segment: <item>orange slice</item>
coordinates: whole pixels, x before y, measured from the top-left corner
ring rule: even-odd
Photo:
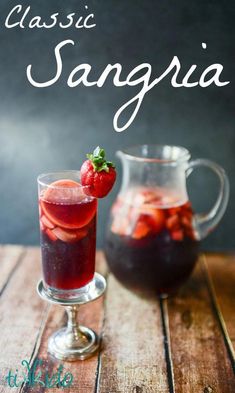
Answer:
[[[80,183],[77,182],[69,179],[61,179],[50,184],[50,185],[45,191],[43,195],[43,199],[49,202],[54,203],[59,203],[63,202],[64,199],[67,198],[71,197],[71,200],[73,197],[72,188],[76,190],[77,187],[81,187]]]
[[[46,229],[46,233],[50,239],[50,240],[55,241],[57,240],[57,238],[53,232],[52,230],[48,229]]]
[[[40,230],[42,231],[46,230],[46,228],[42,222],[41,219],[39,223],[40,225]]]
[[[83,193],[83,189],[80,184],[72,180],[64,179],[55,182],[42,194],[40,203],[44,215],[53,226],[51,229],[56,226],[66,229],[79,229],[87,225],[92,220],[96,213],[97,205],[97,201],[93,199],[88,200],[86,195]]]
[[[86,229],[79,229],[81,230],[77,230],[76,233],[77,240],[80,240],[86,236],[87,236],[88,232],[88,230]]]
[[[86,230],[76,231],[67,231],[61,228],[57,227],[52,230],[52,231],[56,238],[64,242],[68,243],[72,243],[77,241],[81,239],[87,235],[87,231]]]
[[[77,240],[76,233],[72,231],[71,232],[63,230],[62,228],[57,227],[52,230],[53,234],[57,237],[56,238],[64,242],[75,242]]]

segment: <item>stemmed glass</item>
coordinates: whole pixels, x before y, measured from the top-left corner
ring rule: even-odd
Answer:
[[[43,280],[38,283],[38,293],[43,299],[53,303],[65,306],[68,316],[68,323],[66,327],[53,334],[49,341],[49,352],[60,359],[69,360],[84,359],[91,356],[99,348],[100,340],[96,333],[87,327],[79,326],[77,320],[78,306],[87,303],[96,299],[103,294],[106,286],[105,279],[95,271],[96,231],[97,200],[89,194],[88,189],[80,184],[80,173],[76,171],[64,171],[53,173],[43,174],[38,177],[39,207],[40,237],[41,247]]]

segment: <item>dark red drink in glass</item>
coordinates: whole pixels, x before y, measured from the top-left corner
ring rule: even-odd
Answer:
[[[96,232],[96,223],[97,201],[96,199],[86,194],[86,189],[79,184],[79,173],[75,171],[71,171],[54,174],[44,175],[39,177],[39,203],[41,247],[43,276],[44,284],[47,289],[52,291],[60,297],[76,296],[76,291],[90,283],[93,279],[95,268]]]

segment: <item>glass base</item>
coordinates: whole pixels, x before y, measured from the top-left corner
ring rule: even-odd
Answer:
[[[97,334],[89,328],[79,325],[77,318],[79,307],[80,306],[95,300],[102,296],[106,288],[106,280],[102,275],[95,273],[93,280],[85,287],[79,289],[79,291],[74,292],[73,296],[76,292],[76,297],[57,298],[58,293],[52,292],[45,288],[42,281],[39,282],[37,289],[39,295],[42,299],[54,304],[64,306],[68,316],[67,326],[55,332],[49,339],[48,350],[50,354],[61,360],[73,361],[76,360],[83,360],[92,356],[100,348],[100,340]]]
[[[43,283],[44,287],[49,296],[53,297],[54,299],[63,300],[75,299],[81,296],[81,294],[84,295],[88,293],[92,288],[91,288],[94,283],[92,279],[89,283],[82,287],[75,289],[65,290],[52,287],[48,286],[43,280]]]
[[[37,289],[39,295],[42,299],[52,303],[65,306],[70,305],[80,305],[85,304],[94,300],[95,300],[103,294],[106,288],[106,282],[104,277],[97,273],[95,273],[93,279],[90,283],[83,287],[77,290],[63,291],[54,290],[53,288],[49,288],[45,287],[43,281],[39,281]]]
[[[71,332],[67,328],[63,328],[56,332],[50,337],[48,346],[48,350],[52,355],[61,360],[70,361],[80,360],[84,360],[92,356],[98,350],[100,345],[100,341],[98,335],[92,330],[88,328],[83,326],[79,326],[76,331]]]

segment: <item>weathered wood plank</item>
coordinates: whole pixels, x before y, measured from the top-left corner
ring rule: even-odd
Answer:
[[[65,372],[71,372],[75,378],[71,387],[65,391],[75,393],[162,393],[169,392],[165,356],[161,314],[158,302],[154,303],[138,298],[120,286],[111,275],[108,280],[109,286],[106,301],[105,324],[104,320],[103,298],[81,308],[80,321],[101,333],[104,324],[104,351],[85,362],[66,363],[57,361],[47,354],[47,344],[50,334],[66,323],[63,307],[48,307],[36,294],[36,284],[41,275],[39,249],[28,249],[24,255],[24,248],[15,246],[0,247],[0,311],[0,393],[12,392],[12,388],[6,386],[4,379],[9,370],[20,369],[21,360],[39,357],[44,361],[44,370],[53,374],[61,363]],[[234,294],[235,270],[235,256],[207,255],[207,263],[210,279],[206,275],[206,271],[203,264],[199,264],[193,276],[185,286],[177,297],[163,302],[163,313],[169,326],[169,335],[171,339],[171,355],[173,366],[176,393],[230,393],[235,391],[235,382],[231,364],[218,319],[214,310],[211,289],[207,287],[211,280],[218,304],[231,340],[234,344],[235,330]],[[35,393],[58,392],[58,388],[45,390],[40,385],[28,390],[19,386],[14,392],[25,391]],[[105,275],[106,269],[103,253],[97,252],[98,270]]]
[[[106,306],[104,330],[104,350],[101,356],[101,370],[99,380],[99,393],[161,393],[168,392],[168,386],[164,347],[164,339],[162,330],[161,315],[158,301],[154,302],[149,302],[139,298],[125,289],[110,275],[108,281],[108,289],[106,297]]]
[[[200,260],[193,275],[177,296],[168,300],[168,311],[171,342],[172,356],[175,380],[175,393],[206,393],[210,392],[223,393],[234,393],[235,389],[235,380],[231,364],[224,341],[219,322],[214,312],[206,275]]]
[[[6,385],[5,377],[10,369],[15,370],[21,368],[21,361],[25,359],[29,360],[31,356],[40,328],[43,316],[45,313],[45,305],[38,296],[36,292],[36,284],[40,275],[40,265],[39,250],[34,248],[29,248],[26,252],[19,266],[14,271],[9,282],[0,299],[0,354],[0,392],[12,392],[12,388]],[[8,254],[12,255],[10,249]],[[19,391],[19,388],[13,391]],[[8,260],[7,254],[5,257]]]
[[[10,278],[17,266],[20,262],[23,255],[25,249],[21,246],[5,245],[4,246],[0,246],[0,295],[7,284]]]
[[[38,347],[34,354],[34,358],[36,357],[41,359],[43,363],[43,367],[41,367],[44,376],[46,371],[51,375],[55,374],[59,366],[63,365],[63,376],[67,372],[72,373],[74,379],[71,386],[65,389],[67,393],[94,393],[96,384],[99,354],[98,353],[90,359],[85,361],[69,362],[62,362],[51,357],[47,352],[48,339],[53,332],[66,324],[66,317],[64,308],[59,306],[51,306],[49,313],[42,335],[38,341],[37,347]],[[102,330],[104,314],[103,301],[103,297],[94,302],[87,305],[82,306],[79,313],[79,321],[80,323],[93,329],[100,334]],[[26,386],[22,389],[24,393],[41,393],[43,392],[58,393],[58,387],[55,387],[46,389],[36,384],[32,389]],[[97,253],[96,270],[105,276],[107,270],[104,258],[103,253],[98,251]]]
[[[233,363],[235,367],[235,295],[235,254],[207,254],[205,257],[205,261],[209,276],[209,285],[210,285],[215,304],[221,323],[221,325],[224,331],[225,338],[230,348]]]

